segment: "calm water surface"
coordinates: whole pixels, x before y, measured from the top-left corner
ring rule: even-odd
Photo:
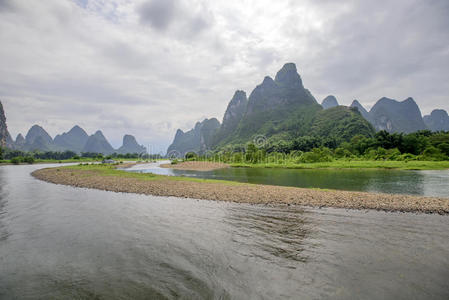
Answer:
[[[0,171],[0,299],[178,299],[449,299],[449,216],[340,210],[336,209],[302,209],[298,207],[274,207],[116,193],[60,186],[35,180],[29,175],[31,171],[43,166],[1,166]]]
[[[449,198],[449,170],[436,170],[422,171],[406,170],[352,169],[307,169],[303,170],[299,169],[253,168],[230,168],[204,172],[168,169],[158,167],[158,164],[145,164],[138,165],[128,170],[135,172],[147,172],[165,175],[187,176],[191,177],[228,180],[243,182],[309,188],[318,188],[359,191],[406,194],[441,197],[445,197]]]

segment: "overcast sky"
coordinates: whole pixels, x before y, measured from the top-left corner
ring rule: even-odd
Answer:
[[[197,120],[215,116],[221,121],[226,107],[236,89],[243,89],[249,94],[265,75],[274,76],[285,62],[295,62],[305,85],[319,101],[329,94],[335,95],[341,104],[349,105],[355,97],[368,108],[382,96],[403,100],[410,96],[414,98],[425,115],[435,108],[449,109],[449,0],[346,1],[316,0],[305,1],[225,0],[160,0],[142,1],[120,0],[50,0],[42,1],[0,0],[0,96],[6,111],[9,130],[14,137],[20,132],[25,134],[31,125],[40,123],[53,137],[79,123],[89,134],[100,128],[115,147],[120,145],[124,133],[134,134],[138,141],[157,152],[164,151],[173,138],[177,128],[189,130]]]

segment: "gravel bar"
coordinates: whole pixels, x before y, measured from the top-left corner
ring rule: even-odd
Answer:
[[[122,175],[103,175],[93,170],[77,170],[65,168],[48,168],[38,170],[31,173],[35,178],[52,183],[84,188],[89,188],[117,192],[133,193],[160,196],[169,196],[209,200],[230,201],[234,202],[260,204],[290,204],[315,207],[328,207],[352,209],[370,209],[388,211],[411,212],[449,214],[449,198],[424,197],[420,196],[358,192],[348,191],[310,189],[302,188],[228,182],[194,181],[185,179],[177,179],[160,176],[151,179],[127,177]]]

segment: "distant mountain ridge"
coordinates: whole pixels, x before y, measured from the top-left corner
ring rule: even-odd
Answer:
[[[221,127],[219,122],[215,117],[210,119],[205,119],[201,122],[197,122],[194,127],[194,128],[186,132],[179,129],[177,131],[173,143],[168,147],[167,151],[167,155],[175,157],[184,156],[188,152],[193,152],[197,153],[206,151],[212,144],[212,140],[213,136],[217,131]]]
[[[119,154],[136,153],[141,154],[146,153],[147,149],[145,147],[138,144],[134,136],[130,135],[125,135],[123,138],[123,145],[118,149],[114,149],[100,130],[99,130],[89,137],[83,128],[77,125],[74,126],[70,131],[56,135],[54,139],[39,125],[33,125],[24,138],[22,134],[18,134],[15,141],[11,140],[11,144],[9,148],[24,151],[64,151],[68,150],[78,153],[85,152],[100,153],[107,155],[115,153]]]
[[[7,147],[11,148],[14,142],[13,141],[8,131],[6,121],[6,117],[1,100],[0,103],[0,147],[4,148]]]
[[[81,152],[83,149],[89,137],[87,133],[83,129],[77,125],[76,125],[68,132],[60,135],[56,135],[54,139],[54,144],[63,149],[69,149],[76,152]]]
[[[334,107],[339,106],[339,104],[335,96],[331,95],[329,95],[322,101],[321,106],[325,109],[331,108]]]
[[[423,121],[420,109],[414,100],[410,97],[401,102],[389,98],[383,97],[372,107],[369,113],[373,126],[378,130],[385,130],[389,132],[400,132],[409,133],[427,129]]]
[[[193,152],[199,149],[202,154],[206,150],[217,149],[231,145],[241,145],[260,137],[274,141],[293,138],[310,134],[322,135],[337,134],[344,139],[348,139],[357,133],[371,137],[374,133],[374,129],[361,115],[357,110],[341,106],[329,108],[326,112],[309,91],[304,86],[295,64],[287,62],[277,73],[274,80],[268,76],[263,79],[262,83],[256,86],[247,100],[244,91],[236,91],[227,108],[223,118],[223,122],[213,135],[211,144],[205,144],[206,148],[198,146],[198,140],[194,138],[197,126],[186,133],[178,130],[174,140],[168,149],[168,153],[177,151],[182,153],[185,148],[180,146],[180,138]]]
[[[348,140],[353,136],[359,134],[369,136],[380,130],[385,130],[389,132],[408,133],[428,129],[435,131],[442,130],[449,130],[449,116],[445,110],[434,110],[431,115],[422,117],[420,109],[412,97],[400,102],[396,100],[384,97],[378,100],[368,112],[358,100],[354,100],[350,107],[340,106],[335,96],[329,95],[319,105],[309,90],[305,89],[301,77],[297,72],[296,65],[292,63],[286,63],[277,74],[274,80],[266,75],[261,84],[257,85],[247,99],[245,91],[237,90],[228,105],[223,118],[223,122],[212,137],[212,144],[206,144],[206,150],[215,150],[234,144],[243,144],[251,141],[255,137],[261,136],[265,139],[276,140],[288,140],[299,136],[316,135],[323,137],[336,136],[344,140]],[[173,142],[168,148],[168,152],[186,148],[180,144],[186,145],[193,151],[204,151],[204,146],[199,146],[195,128],[185,133],[178,129]]]
[[[143,146],[138,144],[134,136],[130,135],[125,135],[123,138],[123,142],[121,148],[117,149],[117,153],[121,154],[134,153],[143,154],[141,153],[146,153],[146,148]]]
[[[448,113],[444,110],[440,109],[436,109],[432,111],[430,115],[423,116],[423,120],[427,127],[428,128],[433,131],[449,131],[449,118]]]
[[[355,99],[350,106],[350,107],[354,107],[358,109],[358,110],[365,119],[372,123],[371,117],[369,113],[362,105],[359,101]]]

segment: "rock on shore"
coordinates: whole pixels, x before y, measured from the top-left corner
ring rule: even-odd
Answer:
[[[136,176],[136,174],[127,174],[123,171],[117,171],[117,176],[103,175],[98,171],[88,169],[84,170],[65,168],[50,168],[35,171],[31,174],[37,178],[51,183],[116,192],[122,192],[162,196],[171,196],[198,199],[227,201],[260,204],[291,204],[316,207],[329,207],[355,209],[370,209],[391,211],[449,214],[449,199],[406,195],[379,194],[360,192],[319,190],[290,187],[238,183],[232,182],[193,180],[164,176],[158,176],[150,174],[140,174],[143,176]]]

